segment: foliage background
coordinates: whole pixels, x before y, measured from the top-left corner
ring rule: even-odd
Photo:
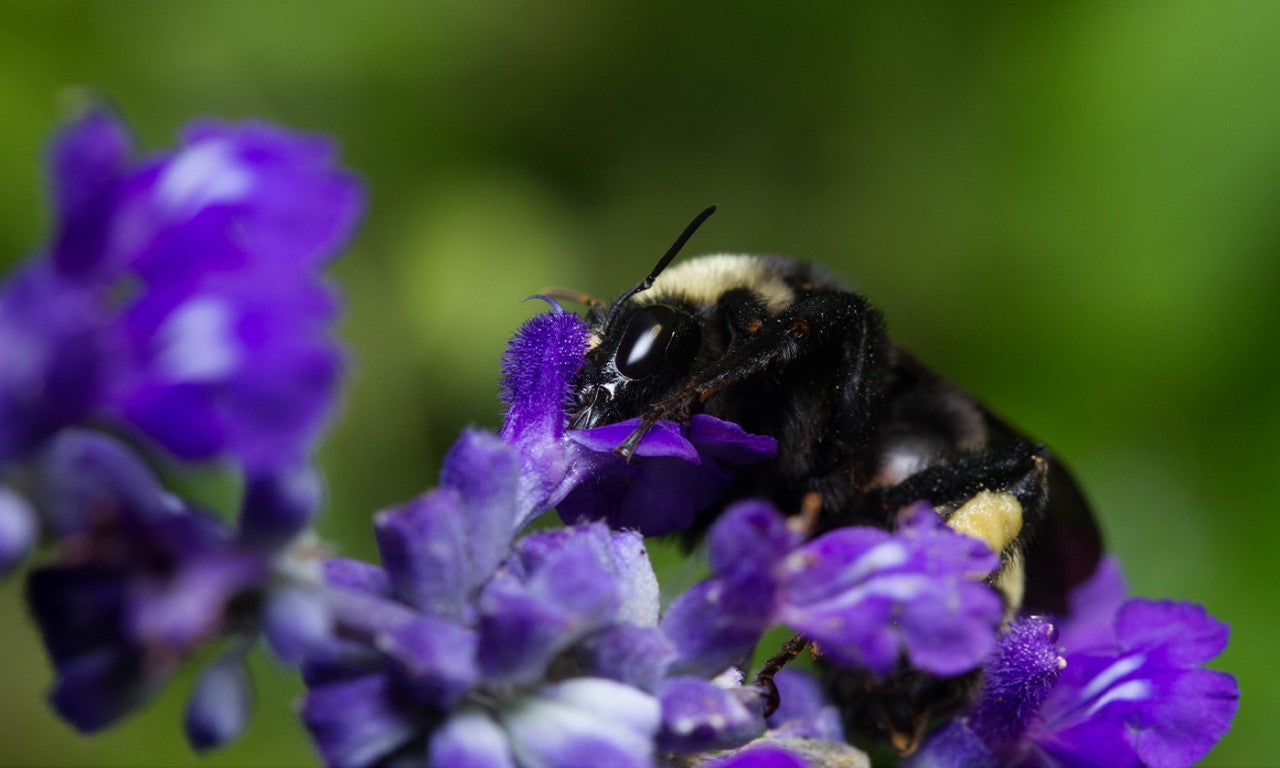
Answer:
[[[346,407],[323,453],[332,491],[323,529],[349,555],[373,557],[370,514],[433,483],[439,457],[464,424],[497,425],[496,364],[507,333],[534,309],[519,299],[553,283],[610,298],[643,275],[691,216],[711,201],[722,205],[690,250],[780,252],[820,261],[848,277],[885,310],[896,338],[1067,457],[1079,473],[1139,594],[1197,600],[1233,625],[1233,644],[1216,665],[1239,676],[1244,700],[1234,729],[1207,762],[1221,765],[1274,764],[1280,751],[1276,581],[1280,573],[1280,389],[1276,331],[1280,326],[1280,5],[1268,2],[1177,3],[895,4],[891,6],[568,2],[35,2],[0,4],[0,262],[10,263],[38,246],[48,225],[39,155],[72,85],[92,85],[115,100],[147,148],[170,146],[178,126],[194,116],[258,117],[333,134],[371,191],[371,211],[354,250],[336,270],[351,302],[344,333],[355,354]],[[105,736],[85,740],[49,716],[42,700],[50,675],[13,581],[0,587],[0,764],[129,765],[196,764],[179,735],[183,679],[154,706]],[[260,664],[261,713],[242,742],[207,759],[208,765],[305,764],[314,761],[290,709],[298,683],[267,660]]]

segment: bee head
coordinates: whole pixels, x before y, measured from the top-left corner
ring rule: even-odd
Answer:
[[[717,208],[713,205],[703,211],[689,224],[648,275],[619,298],[592,331],[597,342],[590,351],[575,388],[574,401],[570,409],[572,428],[587,428],[615,422],[638,415],[651,403],[670,392],[689,375],[700,347],[701,335],[699,319],[687,308],[663,303],[641,303],[634,300],[636,295],[650,288],[696,230]]]

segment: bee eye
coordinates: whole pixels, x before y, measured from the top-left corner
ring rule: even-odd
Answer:
[[[630,379],[639,379],[649,375],[656,369],[674,333],[677,315],[673,308],[663,305],[651,305],[638,310],[628,322],[615,355],[615,365],[619,373]]]

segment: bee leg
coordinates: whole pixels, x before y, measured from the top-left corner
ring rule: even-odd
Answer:
[[[695,373],[691,383],[700,402],[729,386],[752,377],[763,371],[816,354],[835,351],[839,346],[850,346],[849,355],[864,362],[879,352],[864,348],[873,340],[883,338],[879,313],[854,294],[832,292],[811,295],[797,301],[779,315],[767,317],[749,326],[747,335],[731,346],[724,355]]]
[[[1007,620],[1011,619],[1024,602],[1027,581],[1024,552],[1027,535],[1041,525],[1047,505],[1050,462],[1044,447],[1022,442],[1003,450],[997,450],[926,468],[895,485],[868,494],[872,504],[879,507],[868,510],[888,524],[902,507],[921,501],[931,504],[954,530],[981,540],[1001,556],[1001,566],[987,579],[1004,597]]]
[[[764,707],[763,716],[767,718],[773,715],[777,710],[781,702],[780,695],[774,678],[788,663],[796,658],[811,642],[807,637],[797,634],[784,643],[776,654],[765,661],[761,670],[755,678],[755,685],[762,690],[764,698]]]
[[[898,509],[918,501],[926,501],[937,507],[947,506],[958,507],[984,490],[1011,494],[1025,507],[1035,509],[1042,508],[1047,498],[1048,454],[1042,446],[1021,443],[1002,450],[989,450],[980,454],[926,467],[892,486],[871,491],[868,495],[869,502],[890,516]]]

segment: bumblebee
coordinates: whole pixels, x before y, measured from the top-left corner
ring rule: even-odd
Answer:
[[[892,528],[898,509],[923,499],[955,528],[986,540],[1003,559],[991,582],[1004,596],[1008,617],[1019,611],[1064,614],[1067,591],[1091,574],[1100,556],[1100,535],[1084,497],[1064,466],[1041,444],[1021,434],[968,393],[927,367],[888,338],[882,313],[830,273],[814,265],[781,257],[728,254],[700,256],[666,268],[699,225],[716,209],[712,205],[690,224],[647,277],[610,305],[573,295],[587,302],[592,339],[568,409],[572,428],[589,428],[639,416],[641,424],[617,449],[628,458],[647,429],[661,419],[685,422],[695,413],[705,413],[778,440],[774,458],[741,472],[719,506],[705,513],[694,531],[704,530],[722,506],[744,497],[767,497],[783,510],[800,510],[806,497],[821,499],[815,532],[852,524]],[[857,672],[827,668],[823,675],[850,731],[872,735],[905,754],[913,749],[931,719],[961,710],[976,686],[977,674],[943,680],[910,671],[875,681]]]

